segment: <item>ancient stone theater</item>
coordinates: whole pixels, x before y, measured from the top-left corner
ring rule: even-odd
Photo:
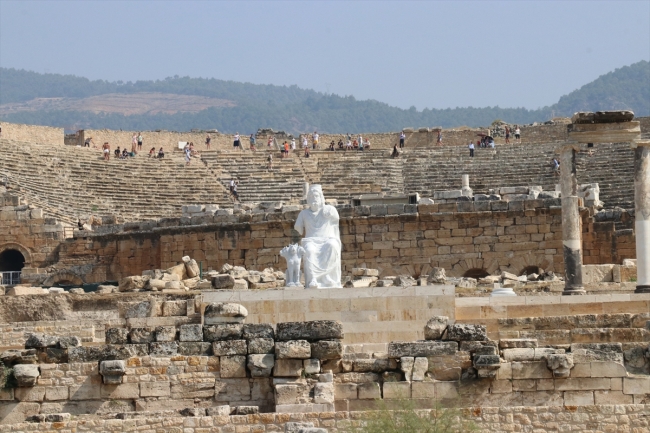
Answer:
[[[0,155],[0,432],[311,433],[376,432],[379,420],[413,415],[432,424],[449,419],[451,428],[426,431],[539,432],[650,432],[650,118],[635,118],[631,111],[585,112],[539,124],[521,125],[521,142],[506,144],[501,123],[485,128],[444,130],[444,144],[436,143],[440,127],[408,128],[392,133],[360,134],[371,146],[361,150],[329,145],[347,137],[322,133],[318,147],[302,150],[303,137],[266,129],[257,130],[258,149],[233,148],[233,136],[213,131],[142,131],[145,150],[120,158],[114,150],[130,148],[133,131],[81,130],[67,135],[61,128],[1,123]],[[467,143],[493,136],[496,145],[479,146],[471,157]],[[294,138],[299,146],[285,155],[279,151]],[[111,146],[106,161],[101,147]],[[403,133],[404,148],[396,147]]]

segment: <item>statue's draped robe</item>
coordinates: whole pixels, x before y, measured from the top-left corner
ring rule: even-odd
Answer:
[[[295,224],[295,228],[300,234],[305,233],[305,237],[301,240],[301,245],[306,251],[304,258],[305,287],[309,287],[312,281],[316,282],[319,288],[341,288],[341,247],[338,212],[332,205],[324,205],[322,209],[316,212],[306,208],[300,212]],[[325,215],[326,208],[330,216]]]

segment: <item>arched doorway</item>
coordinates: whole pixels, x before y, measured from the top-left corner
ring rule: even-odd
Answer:
[[[15,249],[6,249],[0,253],[0,268],[1,284],[10,286],[11,285],[19,284],[21,271],[25,265],[25,257],[21,252]]]
[[[478,280],[479,279],[486,277],[490,275],[485,269],[478,268],[474,268],[466,271],[463,275],[464,278],[473,278]]]
[[[539,274],[540,270],[541,269],[537,266],[533,265],[529,266],[526,266],[519,274],[519,276],[534,274]]]

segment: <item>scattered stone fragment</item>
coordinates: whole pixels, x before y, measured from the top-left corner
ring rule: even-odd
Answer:
[[[447,316],[434,316],[429,320],[425,326],[424,330],[425,340],[438,340],[442,339],[444,333],[448,325],[449,319]]]

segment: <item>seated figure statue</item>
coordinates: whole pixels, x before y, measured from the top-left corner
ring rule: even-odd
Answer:
[[[311,185],[307,194],[307,201],[309,208],[301,211],[295,223],[295,230],[304,235],[300,245],[305,249],[304,264],[305,287],[310,288],[341,288],[341,245],[339,229],[339,216],[335,207],[325,203],[321,185]]]
[[[300,270],[301,260],[305,253],[305,249],[297,244],[292,244],[285,247],[280,251],[280,255],[285,258],[287,263],[286,280],[286,287],[294,287],[301,286],[300,279]]]

